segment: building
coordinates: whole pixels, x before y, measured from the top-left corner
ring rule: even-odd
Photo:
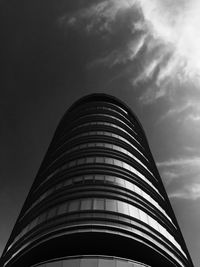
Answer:
[[[192,267],[193,265],[169,201],[149,148],[142,126],[134,114],[125,104],[113,97],[102,94],[93,94],[85,97],[76,102],[65,114],[58,127],[34,182],[18,218],[2,256],[1,263],[4,267],[133,267]]]

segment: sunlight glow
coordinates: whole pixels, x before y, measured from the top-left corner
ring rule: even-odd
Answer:
[[[176,1],[172,0],[167,1],[167,5],[165,1],[157,0],[148,1],[144,0],[139,0],[145,19],[152,25],[152,33],[154,37],[162,40],[165,45],[172,45],[174,50],[174,54],[175,58],[173,60],[174,65],[172,69],[174,72],[174,68],[181,67],[183,74],[189,77],[200,77],[200,15],[200,0],[195,0],[187,1],[187,3],[183,0]]]

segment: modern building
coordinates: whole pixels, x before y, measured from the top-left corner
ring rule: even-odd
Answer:
[[[18,218],[2,256],[1,263],[3,267],[146,267],[192,267],[193,265],[154,161],[142,126],[130,108],[115,98],[104,94],[93,94],[85,97],[76,102],[65,114],[58,127],[34,182]]]

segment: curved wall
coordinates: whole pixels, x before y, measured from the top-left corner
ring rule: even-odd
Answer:
[[[152,266],[192,266],[189,255],[153,159],[143,130],[138,120],[128,108],[119,101],[112,97],[104,95],[91,95],[76,102],[64,116],[59,125],[18,219],[2,257],[5,266],[28,266],[56,258],[77,255],[104,255],[128,258]]]

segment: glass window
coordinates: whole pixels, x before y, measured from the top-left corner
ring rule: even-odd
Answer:
[[[69,167],[74,167],[76,165],[76,161],[71,161],[70,163],[69,161],[68,167],[71,168]]]
[[[104,163],[104,158],[102,157],[96,157],[96,163]]]
[[[126,188],[129,190],[130,190],[134,191],[134,187],[133,184],[128,181],[124,180]]]
[[[150,216],[148,216],[148,218],[150,226],[152,226],[154,229],[159,230],[158,226],[158,222]]]
[[[56,190],[58,190],[63,187],[63,182],[60,183],[56,185]]]
[[[140,195],[142,195],[142,193],[141,189],[137,186],[135,186],[135,192]]]
[[[77,211],[79,208],[79,202],[81,201],[77,200],[74,200],[69,202],[68,211],[69,212]]]
[[[112,211],[116,212],[117,210],[116,200],[108,199],[106,199],[106,210],[111,211]]]
[[[63,267],[81,267],[80,264],[80,259],[70,259],[68,260],[64,260],[63,263]]]
[[[116,263],[116,267],[136,267],[136,265],[132,265],[130,262],[126,261],[122,260],[124,261],[121,260],[117,260]]]
[[[167,231],[166,230],[162,225],[158,224],[158,230],[162,235],[167,236]],[[153,223],[150,224],[153,225]],[[150,221],[150,218],[149,219]]]
[[[104,210],[104,199],[103,199],[98,198],[94,199],[94,209],[97,210]]]
[[[57,262],[53,262],[46,264],[46,266],[51,267],[62,267],[62,261],[55,261]]]
[[[86,180],[93,180],[93,175],[85,175],[84,178]]]
[[[118,185],[125,187],[125,181],[124,180],[120,178],[116,178],[116,181]]]
[[[85,144],[81,144],[80,147],[80,149],[85,148]]]
[[[49,219],[55,216],[56,215],[56,211],[57,207],[53,207],[55,208],[50,209],[47,214],[47,219]]]
[[[63,182],[65,183],[62,185],[67,186],[72,184],[72,179],[69,179]]]
[[[117,267],[115,265],[115,261],[114,260],[100,259],[99,258],[99,263],[98,267]]]
[[[38,218],[39,217],[36,218],[31,222],[29,230],[33,229],[37,224]]]
[[[67,205],[67,203],[61,203],[63,204],[59,205],[57,213],[59,215],[65,213],[66,213]]]
[[[117,201],[117,208],[119,213],[123,213],[124,214],[129,215],[128,206],[128,204],[124,202],[120,201]]]
[[[80,262],[80,267],[98,267],[98,259],[95,259],[89,258],[87,259],[81,259]]]
[[[104,179],[104,175],[95,175],[94,177],[96,181],[103,181]]]
[[[77,165],[80,165],[85,163],[85,158],[81,158],[77,160]]]
[[[140,219],[139,215],[139,211],[137,207],[136,209],[136,207],[129,204],[129,206],[130,216],[131,216],[137,219]]]
[[[46,219],[46,213],[47,212],[43,213],[40,215],[39,214],[38,223],[39,224],[45,221]]]
[[[83,178],[84,177],[75,177],[73,180],[74,183],[78,183],[82,182]]]
[[[81,210],[91,210],[92,208],[92,199],[82,199],[81,202]]]
[[[109,182],[114,183],[115,181],[115,177],[111,176],[106,176],[106,182]]]
[[[122,161],[114,159],[114,165],[116,165],[122,167],[122,163],[123,165]]]
[[[113,159],[111,158],[105,158],[105,162],[108,164],[113,164]]]
[[[90,157],[91,158],[86,158],[86,162],[87,164],[94,163],[94,158]]]
[[[148,217],[146,213],[141,210],[139,210],[139,213],[141,221],[142,221],[147,224],[148,224]]]

